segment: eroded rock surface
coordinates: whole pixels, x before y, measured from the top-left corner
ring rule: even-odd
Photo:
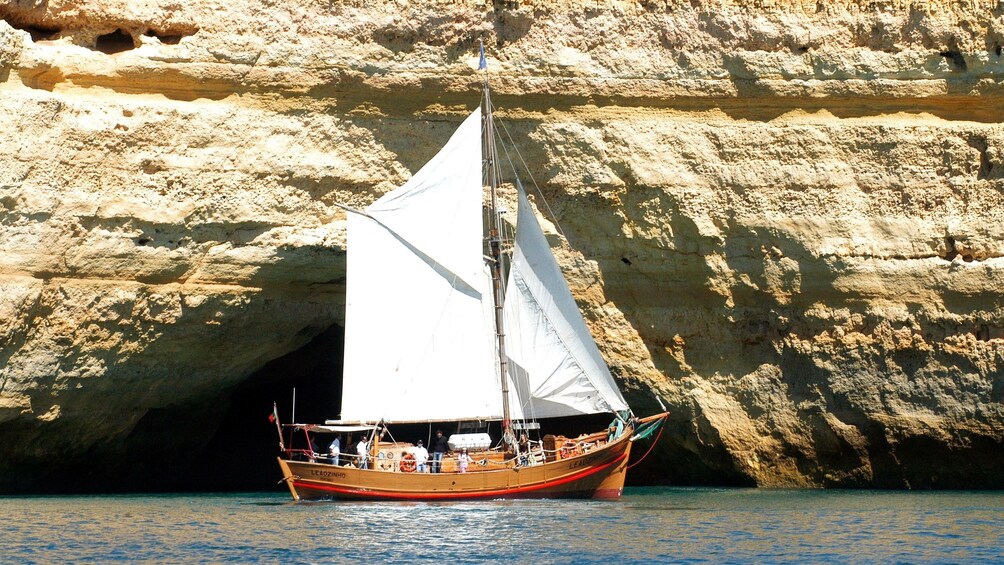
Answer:
[[[95,468],[155,440],[170,451],[183,449],[164,414],[194,414],[212,430],[214,402],[270,361],[296,350],[341,320],[344,285],[344,214],[334,203],[362,206],[404,181],[428,159],[478,100],[477,40],[486,41],[498,112],[542,192],[560,258],[601,347],[639,414],[653,411],[655,393],[667,401],[674,418],[643,474],[650,481],[784,486],[1002,487],[1004,458],[1004,3],[995,0],[719,1],[539,1],[127,2],[13,0],[0,7],[0,438],[0,489],[42,489],[43,467],[84,464],[93,485]]]

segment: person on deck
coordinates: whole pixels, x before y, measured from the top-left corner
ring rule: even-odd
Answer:
[[[530,441],[526,432],[522,432],[520,436],[518,444],[519,454],[519,466],[525,466],[529,464]]]
[[[357,452],[359,459],[358,469],[368,469],[368,443],[365,437],[360,439],[357,445]]]
[[[419,473],[428,473],[427,463],[429,455],[428,450],[424,447],[422,439],[419,439],[416,446],[413,450],[413,456],[415,457],[416,465],[416,471]]]
[[[460,473],[466,473],[469,465],[472,459],[468,452],[467,448],[463,448],[461,453],[458,457],[458,467]]]
[[[433,452],[432,468],[431,473],[440,473],[442,468],[442,461],[445,454],[449,449],[447,439],[441,430],[437,430],[436,437],[432,442]]]
[[[329,446],[328,451],[328,463],[336,466],[339,464],[340,448],[340,438],[337,434],[334,439]]]

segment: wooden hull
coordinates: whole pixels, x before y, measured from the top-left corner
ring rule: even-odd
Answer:
[[[340,467],[319,463],[278,459],[284,478],[295,500],[345,499],[350,500],[453,500],[543,498],[619,498],[623,489],[631,443],[627,433],[619,439],[581,455],[533,466],[480,471],[474,465],[468,473],[408,473]]]

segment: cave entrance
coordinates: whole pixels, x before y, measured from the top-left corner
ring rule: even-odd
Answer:
[[[114,54],[134,49],[136,47],[136,43],[131,34],[128,33],[121,29],[119,29],[107,34],[97,36],[95,43],[96,50],[106,54]]]
[[[279,455],[276,426],[268,420],[275,402],[282,423],[290,423],[294,387],[296,391],[296,419],[300,422],[319,422],[337,417],[340,408],[344,329],[334,324],[299,349],[272,361],[251,375],[225,398],[218,399],[218,405],[227,407],[215,435],[194,459],[198,464],[198,484],[176,486],[196,490],[272,490],[281,476],[275,459]]]

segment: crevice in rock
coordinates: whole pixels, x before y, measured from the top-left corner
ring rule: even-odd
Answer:
[[[980,161],[979,168],[977,172],[977,180],[984,180],[992,178],[994,171],[994,166],[988,154],[988,145],[987,138],[983,136],[975,136],[967,140],[968,145],[978,151],[980,156]]]
[[[950,236],[946,236],[944,240],[946,248],[946,253],[943,258],[948,261],[954,260],[959,254],[955,247],[955,240]]]
[[[114,54],[130,50],[136,48],[136,43],[132,35],[120,29],[110,33],[98,36],[95,43],[95,50],[99,51],[106,54]]]
[[[945,254],[940,256],[947,261],[953,261],[956,257],[960,257],[965,262],[969,263],[975,261],[984,261],[989,258],[997,256],[993,254],[988,255],[985,253],[975,250],[964,243],[960,244],[951,236],[946,236],[944,240],[945,244]]]
[[[28,32],[33,42],[48,40],[57,39],[62,30],[58,28],[54,27],[39,25],[21,24],[5,19],[4,21],[13,28]]]
[[[980,341],[989,341],[990,337],[990,327],[986,324],[981,324],[977,329],[975,333],[975,337]]]
[[[955,72],[967,72],[968,67],[964,57],[959,51],[955,50],[941,51],[939,54],[951,63],[952,69]]]
[[[185,37],[193,34],[198,30],[192,31],[163,31],[152,29],[148,29],[143,35],[150,37],[156,37],[162,44],[171,45],[177,45]]]

